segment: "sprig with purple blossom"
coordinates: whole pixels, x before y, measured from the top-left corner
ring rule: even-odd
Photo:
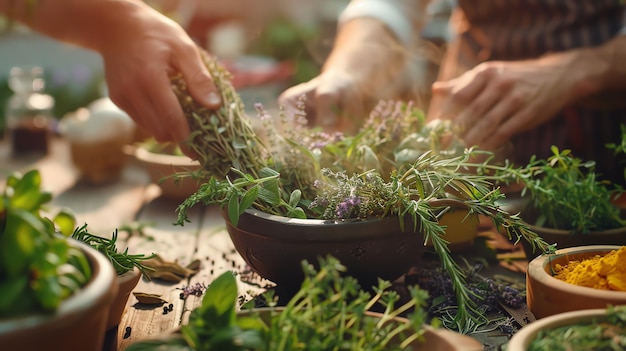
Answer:
[[[508,282],[497,280],[493,278],[487,278],[481,275],[482,264],[468,265],[463,270],[466,277],[465,282],[466,286],[472,293],[471,298],[477,307],[478,314],[473,316],[473,323],[468,323],[465,327],[467,333],[481,331],[486,328],[495,326],[506,332],[510,332],[510,323],[507,323],[499,318],[491,319],[484,317],[487,313],[499,310],[501,304],[513,308],[519,308],[525,301],[525,289],[514,286]],[[427,267],[417,271],[413,274],[407,276],[407,285],[417,285],[429,292],[429,313],[438,318],[448,327],[454,329],[460,328],[454,318],[458,313],[459,308],[455,294],[453,279],[440,267]]]

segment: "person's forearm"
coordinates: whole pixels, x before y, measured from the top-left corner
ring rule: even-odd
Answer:
[[[342,67],[348,70],[355,70],[354,64],[368,71],[374,67],[378,67],[385,62],[391,63],[401,58],[402,53],[406,51],[404,47],[389,29],[382,22],[372,18],[365,17],[361,18],[356,18],[344,24],[339,31],[336,37],[333,50],[326,62],[324,66],[338,67]]]
[[[604,88],[600,90],[626,90],[626,35],[620,35],[597,49],[597,55],[604,63],[604,73],[599,82],[600,86]]]
[[[0,0],[0,12],[9,16],[11,20],[20,22],[41,33],[56,39],[71,43],[100,52],[109,40],[113,40],[124,32],[126,23],[135,16],[141,16],[141,9],[149,6],[138,0],[36,0],[31,3],[19,0]],[[124,16],[119,15],[124,12]],[[121,22],[122,17],[125,22]]]
[[[579,49],[574,51],[574,63],[572,66],[572,74],[580,74],[578,81],[574,88],[574,95],[578,98],[586,98],[618,91],[622,91],[626,90],[626,46],[626,35],[621,35],[600,46],[596,47]]]

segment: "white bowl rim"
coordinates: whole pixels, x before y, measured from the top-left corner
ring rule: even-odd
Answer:
[[[193,160],[186,156],[173,155],[163,154],[151,152],[146,149],[142,147],[137,147],[134,151],[135,157],[141,161],[149,163],[156,163],[177,166],[199,166],[200,164],[197,160]]]
[[[562,290],[566,290],[580,296],[588,296],[593,292],[594,298],[615,300],[618,299],[626,301],[626,292],[622,291],[596,289],[589,287],[581,286],[565,282],[552,276],[545,271],[545,267],[549,264],[551,259],[568,255],[569,254],[591,252],[606,252],[612,250],[616,250],[622,247],[618,245],[589,245],[585,246],[581,246],[561,249],[557,250],[555,254],[551,255],[541,255],[532,260],[528,266],[527,274],[543,284],[552,285]]]
[[[562,326],[575,324],[582,321],[587,321],[593,318],[606,316],[607,309],[603,308],[599,309],[590,309],[564,312],[549,316],[532,322],[523,327],[513,335],[509,342],[508,351],[526,351],[531,342],[535,339],[540,330],[557,328]]]

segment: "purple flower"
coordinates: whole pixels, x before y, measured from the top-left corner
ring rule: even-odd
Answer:
[[[353,211],[355,207],[359,205],[361,201],[356,195],[351,195],[345,199],[336,206],[336,214],[337,218],[343,219],[348,218]]]

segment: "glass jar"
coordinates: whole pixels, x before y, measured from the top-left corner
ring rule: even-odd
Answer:
[[[44,93],[45,82],[42,67],[35,66],[33,67],[13,67],[10,72],[8,84],[10,88],[14,93],[7,102],[5,114],[6,126],[5,130],[11,147],[12,156],[20,156],[32,154],[44,155],[48,153],[51,133],[51,125],[53,114],[54,101],[53,97]]]

